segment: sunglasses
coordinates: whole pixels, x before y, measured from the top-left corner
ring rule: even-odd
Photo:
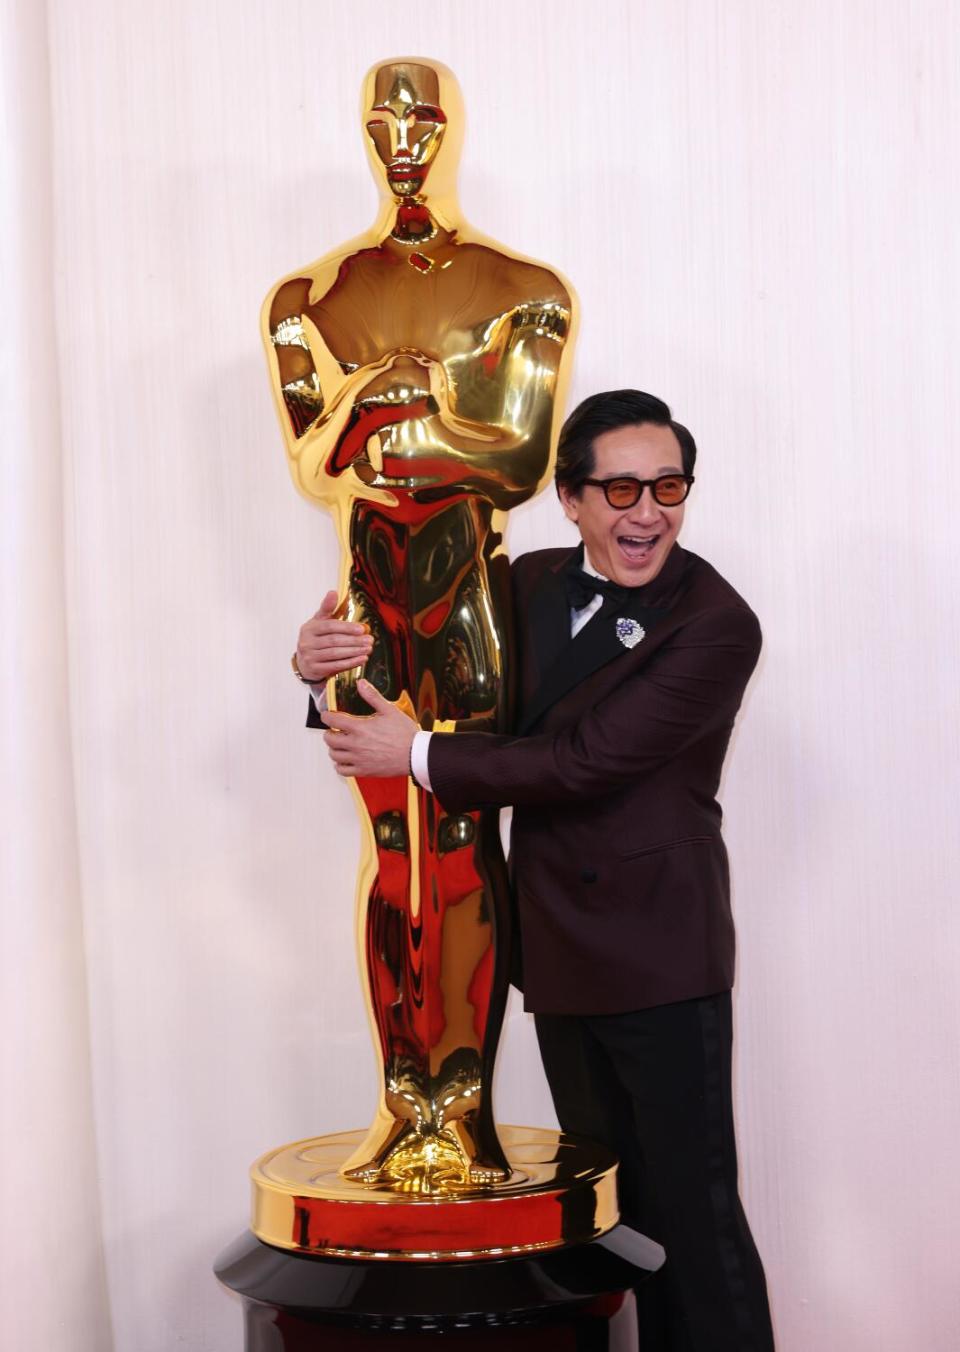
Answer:
[[[650,487],[655,501],[662,506],[676,506],[684,501],[694,480],[694,475],[676,474],[666,474],[650,480],[645,480],[624,476],[602,480],[590,478],[584,479],[582,483],[602,487],[608,504],[617,509],[625,509],[634,506],[639,500],[645,487]]]

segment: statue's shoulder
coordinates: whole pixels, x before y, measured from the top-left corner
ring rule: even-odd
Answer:
[[[476,231],[471,227],[462,234],[459,247],[468,253],[475,253],[478,267],[488,269],[493,265],[505,279],[519,285],[522,291],[534,295],[543,300],[555,302],[569,308],[576,304],[576,294],[564,275],[546,263],[523,254],[486,235]]]
[[[337,281],[345,264],[371,249],[370,235],[359,235],[316,260],[292,271],[279,279],[268,292],[262,307],[264,327],[273,331],[286,319],[302,314],[309,306],[328,294]]]

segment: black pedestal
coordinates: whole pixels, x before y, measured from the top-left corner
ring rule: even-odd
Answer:
[[[523,1257],[465,1262],[357,1261],[299,1255],[265,1245],[248,1232],[222,1252],[214,1267],[219,1280],[244,1298],[246,1352],[375,1352],[419,1352],[435,1338],[466,1352],[494,1349],[504,1352],[635,1352],[638,1347],[634,1289],[665,1261],[660,1246],[622,1225],[591,1243]]]

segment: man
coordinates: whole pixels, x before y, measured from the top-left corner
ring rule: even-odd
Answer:
[[[738,1197],[730,1070],[734,940],[726,856],[715,795],[733,723],[760,649],[759,624],[749,607],[709,564],[676,544],[697,455],[694,440],[662,401],[633,390],[593,395],[570,416],[561,434],[555,481],[563,508],[583,537],[578,550],[542,550],[518,559],[513,568],[520,648],[522,706],[516,735],[424,733],[365,681],[360,687],[374,717],[324,712],[329,751],[340,775],[397,775],[408,767],[450,812],[485,805],[513,805],[511,864],[522,935],[524,1003],[534,1014],[544,1064],[562,1128],[608,1144],[619,1154],[623,1219],[665,1245],[662,1346],[687,1352],[768,1352],[773,1346],[763,1271]],[[364,659],[365,641],[321,612],[302,629],[296,658],[302,674],[317,679]]]

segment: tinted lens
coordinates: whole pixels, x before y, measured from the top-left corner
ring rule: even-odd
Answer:
[[[684,478],[677,476],[662,476],[655,481],[654,490],[654,496],[659,503],[664,506],[677,505],[683,501],[686,495],[688,486]]]
[[[638,481],[630,478],[613,479],[606,482],[604,486],[607,500],[611,505],[617,508],[625,508],[634,505],[639,498],[640,492]]]

